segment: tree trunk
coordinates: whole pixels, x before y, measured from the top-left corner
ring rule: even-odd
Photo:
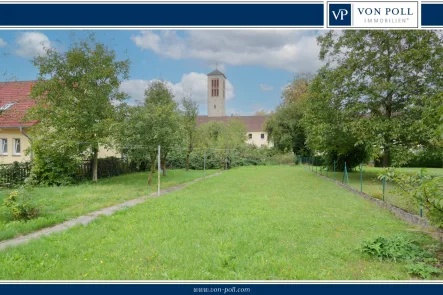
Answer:
[[[166,176],[166,162],[167,152],[165,151],[162,156],[161,159],[161,168],[163,171],[163,176]]]
[[[152,183],[152,178],[153,174],[155,171],[155,157],[153,161],[151,156],[151,166],[149,175],[148,180],[148,185],[151,185]]]
[[[98,149],[94,149],[93,152],[92,172],[92,180],[93,182],[97,182],[98,180],[97,174],[98,168]]]
[[[190,170],[189,169],[189,163],[190,153],[188,150],[186,157],[186,171]]]
[[[390,166],[390,151],[388,147],[386,146],[384,147],[383,160],[383,167],[386,168]]]
[[[165,159],[161,159],[161,167],[163,176],[166,176],[166,170],[165,163]]]
[[[189,162],[190,154],[192,151],[193,150],[192,143],[190,143],[187,153],[186,158],[186,171],[190,170],[189,169]],[[192,141],[192,137],[190,140]]]

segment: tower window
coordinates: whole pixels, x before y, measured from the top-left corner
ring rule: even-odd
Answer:
[[[219,79],[214,79],[211,81],[212,85],[212,94],[213,98],[215,96],[219,96]]]
[[[214,105],[214,109],[216,109],[216,105]]]

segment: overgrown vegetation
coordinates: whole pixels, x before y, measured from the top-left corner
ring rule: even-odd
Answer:
[[[18,191],[11,191],[8,195],[4,200],[4,205],[7,210],[7,214],[11,215],[14,220],[29,220],[38,217],[40,214],[40,209],[34,204],[29,191],[25,189]]]
[[[360,248],[361,252],[370,256],[378,259],[381,261],[389,261],[398,262],[405,261],[407,262],[406,267],[407,272],[425,279],[431,279],[434,275],[438,275],[442,273],[441,269],[440,269],[435,266],[441,266],[434,249],[425,249],[415,241],[402,236],[396,236],[391,238],[377,237],[374,239],[367,240],[363,242]]]
[[[234,150],[200,149],[196,149],[190,154],[189,163],[189,169],[199,170],[203,170],[206,156],[206,169],[221,169],[238,167],[242,166],[259,165],[295,165],[295,155],[291,152],[285,153],[283,154],[272,148],[263,147],[259,148],[255,146],[245,144]],[[172,168],[186,168],[186,164],[187,150],[181,149],[171,151],[165,166]]]
[[[411,173],[400,173],[395,170],[396,169],[390,168],[381,173],[379,177],[384,177],[396,184],[396,193],[397,193],[413,201],[416,206],[422,206],[426,213],[427,218],[436,226],[443,229],[443,177],[439,176],[433,176],[427,173],[425,169],[421,169],[419,172]]]

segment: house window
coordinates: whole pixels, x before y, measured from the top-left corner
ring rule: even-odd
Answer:
[[[261,139],[264,139],[265,137],[264,133],[261,134]]]
[[[16,103],[14,102],[10,102],[6,104],[1,106],[0,108],[0,112],[5,111],[11,107]]]
[[[21,153],[21,142],[19,138],[15,138],[13,142],[14,143],[13,148],[13,154],[18,155],[22,154]]]
[[[214,109],[216,109],[216,105],[214,105]]]
[[[250,139],[252,139],[252,134],[250,132],[248,135],[249,140]]]
[[[0,142],[1,146],[1,154],[3,155],[7,155],[8,153],[8,148],[7,143],[8,145],[8,140],[3,138],[3,140],[2,138]]]

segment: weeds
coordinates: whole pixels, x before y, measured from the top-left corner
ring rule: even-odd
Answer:
[[[438,259],[436,258],[435,249],[424,249],[414,241],[406,238],[403,236],[397,236],[389,239],[382,237],[378,237],[374,239],[365,241],[361,244],[360,251],[363,253],[375,258],[377,258],[381,261],[404,261],[409,262],[406,266],[407,272],[412,275],[416,275],[424,279],[430,279],[433,275],[437,275],[441,273],[441,270],[434,266],[438,265]]]

